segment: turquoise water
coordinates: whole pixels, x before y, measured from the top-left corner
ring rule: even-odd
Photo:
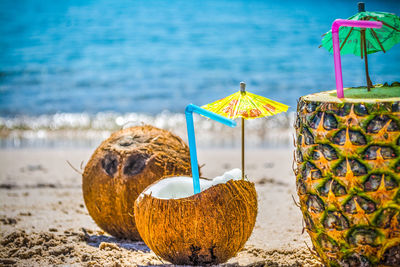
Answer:
[[[156,114],[164,110],[181,113],[187,103],[194,103],[200,105],[213,101],[237,90],[240,80],[247,82],[249,91],[295,106],[297,97],[305,94],[334,88],[333,57],[325,50],[318,47],[323,33],[329,30],[334,18],[347,18],[357,11],[356,1],[255,1],[251,0],[159,1],[101,1],[80,0],[76,1],[17,1],[1,0],[0,8],[0,117],[62,113],[94,113],[112,111],[122,113],[134,112]],[[369,56],[371,77],[374,83],[392,82],[400,79],[400,44],[385,54],[379,53]],[[364,84],[364,65],[361,59],[349,55],[343,57],[344,81],[345,86],[358,86]],[[367,10],[389,11],[400,14],[400,6],[397,1],[368,1],[366,5]]]
[[[349,17],[357,12],[357,1],[338,1],[206,0],[200,1],[172,0],[167,1],[147,0],[73,0],[69,1],[1,0],[0,5],[0,128],[0,146],[17,146],[22,141],[32,138],[46,142],[63,138],[72,139],[86,135],[87,140],[100,140],[127,123],[149,123],[179,132],[182,136],[186,135],[183,113],[185,106],[190,103],[201,105],[214,101],[238,90],[240,81],[245,81],[250,91],[292,106],[288,115],[248,123],[248,130],[254,135],[251,140],[269,140],[269,127],[285,128],[286,144],[292,141],[288,133],[298,97],[311,93],[335,88],[333,56],[319,46],[322,34],[329,30],[334,19]],[[400,81],[400,45],[398,44],[385,54],[377,53],[369,56],[371,80],[375,83]],[[345,86],[365,85],[364,63],[361,59],[351,55],[342,56]],[[398,1],[374,1],[366,2],[366,9],[400,14]],[[218,126],[204,125],[209,131],[211,141]],[[240,139],[224,135],[220,138],[222,143]],[[52,130],[65,130],[59,136]],[[88,134],[89,129],[97,134]],[[279,140],[279,133],[274,133]]]

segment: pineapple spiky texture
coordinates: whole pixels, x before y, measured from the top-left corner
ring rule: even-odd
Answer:
[[[296,147],[295,160],[298,166],[295,170],[297,190],[306,229],[311,238],[314,249],[324,264],[328,266],[400,266],[400,95],[377,99],[368,98],[346,98],[341,100],[333,96],[334,92],[330,91],[301,97],[298,103],[295,125],[296,133]],[[400,89],[397,83],[375,90]]]

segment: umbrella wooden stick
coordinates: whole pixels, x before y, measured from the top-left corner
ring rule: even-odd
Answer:
[[[361,28],[360,30],[360,39],[361,37],[360,43],[361,59],[363,59],[364,52],[363,51],[364,47],[363,46],[363,33]],[[365,12],[365,4],[364,2],[360,2],[356,5],[358,5],[358,12]],[[367,83],[368,85],[368,82]]]
[[[367,55],[368,53],[366,43],[366,29],[361,29],[361,59],[364,53],[365,67],[367,84],[367,88],[369,92],[370,90],[370,88],[373,87],[372,81],[371,80],[369,76],[368,65],[368,60]],[[358,5],[358,12],[365,12],[365,3],[363,2],[359,2]],[[367,20],[365,18],[361,20]]]
[[[361,59],[365,58],[364,57],[364,52],[363,48],[364,50],[363,41],[363,35],[361,29],[360,32],[360,49]]]
[[[372,83],[369,76],[368,65],[367,48],[366,44],[365,29],[362,29],[361,32],[361,41],[363,45],[364,58],[365,62],[365,69],[366,73],[367,87],[368,91],[370,91],[370,88],[373,87]]]
[[[242,120],[241,127],[242,134],[241,139],[241,154],[242,172],[242,180],[244,180],[245,174],[245,158],[244,160],[245,154],[245,136],[244,138],[245,133],[244,122],[245,120],[242,116],[241,118],[241,122]],[[240,89],[241,93],[246,93],[245,89],[246,85],[244,82],[241,82],[240,85]]]
[[[245,131],[244,124],[245,120],[242,116],[241,120],[242,119],[241,127],[242,131],[241,145],[242,151],[241,155],[242,171],[242,180],[244,180],[245,174],[245,162],[244,158],[245,150],[245,146],[244,139],[245,141],[244,134],[245,136]]]

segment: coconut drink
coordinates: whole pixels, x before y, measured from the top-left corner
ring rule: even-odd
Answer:
[[[168,131],[149,126],[137,126],[118,131],[114,133],[98,147],[85,167],[82,177],[82,188],[84,200],[89,213],[98,226],[113,236],[135,240],[141,239],[136,227],[134,216],[134,202],[141,192],[149,185],[167,175],[186,175],[190,174],[189,148],[179,137]]]
[[[326,266],[374,266],[378,265],[393,266],[400,266],[400,203],[399,199],[400,173],[400,87],[398,83],[382,86],[376,86],[370,90],[366,87],[343,89],[338,37],[334,42],[337,91],[322,92],[301,97],[298,103],[295,126],[296,132],[296,160],[297,166],[295,170],[298,194],[306,230],[310,236],[315,252]],[[379,27],[379,24],[359,24],[360,21],[350,21],[340,20],[335,27],[338,32],[339,26],[362,27]]]
[[[155,254],[174,264],[199,265],[223,263],[235,255],[241,250],[251,234],[256,221],[257,211],[257,196],[254,184],[248,181],[241,180],[241,172],[238,168],[212,180],[203,179],[199,180],[201,192],[194,195],[192,176],[168,177],[156,182],[145,190],[138,198],[135,203],[135,219],[138,230],[144,241]]]
[[[200,178],[198,168],[192,168],[192,177],[184,175],[164,178],[145,189],[135,202],[135,219],[138,230],[145,243],[160,257],[174,264],[199,265],[223,263],[240,251],[251,234],[255,224],[257,213],[257,196],[254,183],[244,180],[238,168],[212,180]],[[190,151],[191,165],[198,166],[193,119],[193,112],[197,113],[232,127],[236,127],[236,122],[194,105],[190,103],[185,110]]]

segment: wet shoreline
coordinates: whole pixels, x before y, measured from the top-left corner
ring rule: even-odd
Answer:
[[[122,114],[114,113],[100,113],[93,115],[82,113],[63,113],[51,115],[31,116],[19,116],[10,118],[0,117],[0,148],[54,148],[61,147],[80,148],[95,148],[113,132],[123,128],[144,124],[148,124],[172,131],[186,141],[187,137],[185,114],[165,112],[154,115],[135,113]],[[280,148],[292,146],[294,112],[285,114],[279,114],[273,117],[250,120],[246,120],[246,144],[248,148]],[[206,148],[236,148],[240,146],[240,126],[232,129],[218,123],[196,115],[195,120],[196,139],[198,146]]]

